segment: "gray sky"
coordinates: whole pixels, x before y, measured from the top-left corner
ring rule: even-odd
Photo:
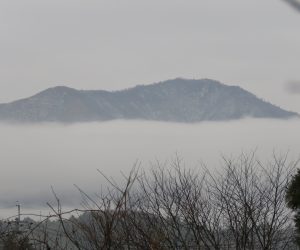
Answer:
[[[80,89],[119,89],[178,77],[193,78],[212,78],[231,85],[239,85],[265,99],[288,109],[300,112],[300,93],[294,93],[289,86],[292,81],[294,87],[300,79],[300,31],[300,14],[282,0],[229,0],[223,1],[207,0],[51,0],[0,0],[0,103],[31,95],[46,88],[56,85],[65,85]]]

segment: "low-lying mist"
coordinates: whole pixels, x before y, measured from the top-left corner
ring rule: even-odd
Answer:
[[[15,202],[20,201],[23,211],[29,211],[35,212],[44,209],[46,202],[54,199],[51,193],[51,185],[61,199],[63,205],[70,207],[80,205],[80,196],[73,184],[77,185],[85,191],[95,193],[106,185],[105,180],[97,170],[98,169],[107,175],[117,179],[121,177],[121,171],[127,174],[137,161],[143,169],[149,168],[154,161],[171,162],[177,153],[184,161],[187,168],[198,168],[203,161],[210,170],[222,167],[222,156],[229,157],[237,156],[242,152],[251,152],[255,149],[258,157],[263,161],[269,159],[274,151],[279,154],[283,154],[289,151],[289,157],[293,159],[298,158],[300,154],[300,120],[275,120],[245,119],[245,120],[225,122],[207,122],[196,124],[185,124],[135,121],[119,121],[68,125],[54,124],[32,125],[16,125],[0,124],[0,155],[1,159],[0,200],[0,218],[15,213]]]

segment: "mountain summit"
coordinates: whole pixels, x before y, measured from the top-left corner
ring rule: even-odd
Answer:
[[[147,85],[137,86],[133,88],[113,92],[98,90],[92,91],[78,90],[62,86],[47,89],[31,97],[5,104],[0,104],[0,121],[27,122],[77,122],[104,121],[116,119],[133,119],[163,121],[186,122],[214,121],[238,119],[245,117],[264,118],[278,118],[283,119],[298,116],[297,113],[286,111],[263,100],[237,86],[228,86],[216,81],[207,79],[197,80],[189,80],[179,78],[158,83]]]

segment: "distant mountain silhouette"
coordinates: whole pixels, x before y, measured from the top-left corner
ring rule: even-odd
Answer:
[[[112,92],[100,90],[93,91],[81,90],[77,90],[62,86],[47,89],[31,97],[5,104],[0,104],[0,120],[4,121],[23,122],[77,122],[104,121],[116,119],[133,119],[163,121],[186,122],[214,121],[238,119],[245,117],[266,118],[279,118],[284,119],[299,115],[296,113],[287,111],[262,100],[249,92],[237,86],[227,86],[216,81],[207,79],[197,80],[178,79],[170,80],[149,85],[137,86],[133,88]]]

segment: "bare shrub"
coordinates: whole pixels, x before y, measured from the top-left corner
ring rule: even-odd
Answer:
[[[259,249],[267,250],[280,249],[297,249],[294,243],[294,229],[291,211],[286,206],[285,201],[286,189],[295,170],[297,162],[288,162],[287,155],[278,157],[274,154],[270,162],[263,163],[256,159],[255,154],[241,154],[237,159],[231,159],[224,157],[221,170],[212,172],[205,166],[196,170],[187,169],[180,158],[176,157],[170,166],[164,166],[157,162],[149,171],[143,171],[136,167],[125,178],[123,185],[117,183],[103,175],[110,185],[108,189],[104,190],[95,198],[86,193],[77,186],[83,197],[84,208],[63,212],[58,198],[54,192],[57,204],[56,208],[49,204],[54,214],[38,224],[26,237],[35,249],[145,249],[153,250],[166,249]]]

